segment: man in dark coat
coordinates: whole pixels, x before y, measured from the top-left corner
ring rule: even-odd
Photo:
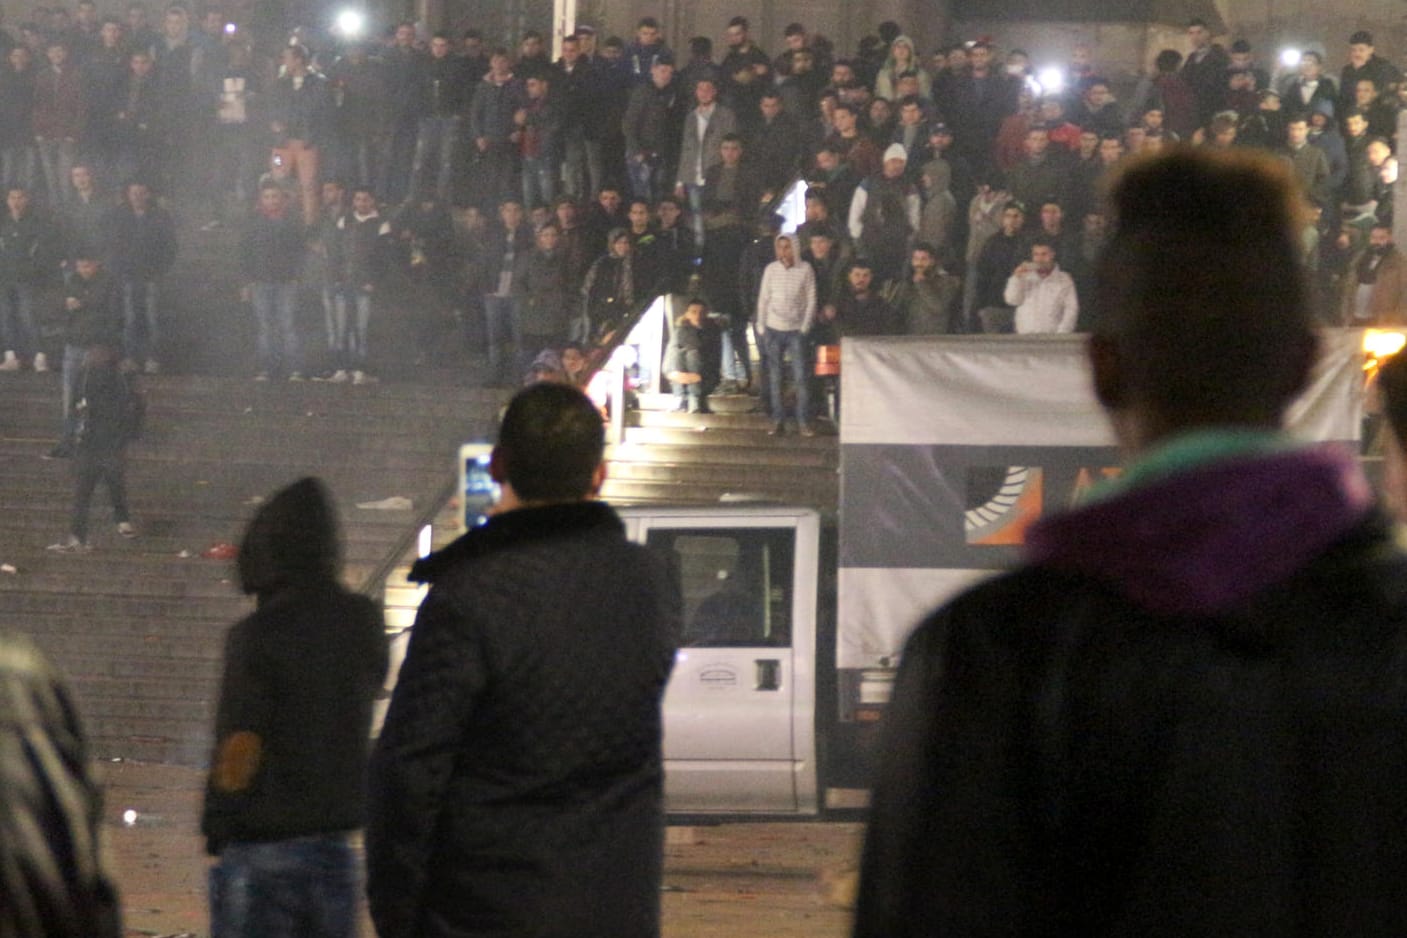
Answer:
[[[372,764],[367,850],[369,907],[380,938],[445,938],[467,935],[651,938],[658,935],[663,836],[660,700],[673,663],[681,612],[678,587],[662,559],[627,541],[621,521],[609,506],[592,498],[603,479],[604,430],[599,413],[584,393],[563,384],[538,383],[518,393],[505,414],[489,471],[503,489],[497,512],[484,524],[414,566],[410,578],[433,585],[421,607]]]
[[[531,361],[543,348],[559,348],[566,341],[571,315],[577,305],[573,285],[568,281],[567,258],[560,245],[561,237],[557,224],[549,222],[535,232],[535,249],[516,257],[512,286],[520,332],[520,365]]]
[[[1398,780],[1407,756],[1407,590],[1407,561],[1352,455],[1332,446],[1295,444],[1280,429],[1285,409],[1310,380],[1317,353],[1309,297],[1301,278],[1284,275],[1300,257],[1298,199],[1289,170],[1268,155],[1201,150],[1170,153],[1130,169],[1113,197],[1118,220],[1097,276],[1101,316],[1089,346],[1094,388],[1133,464],[1114,485],[1069,513],[1042,521],[1027,534],[1027,565],[964,594],[919,627],[905,649],[890,708],[863,861],[855,936],[968,935],[1402,935],[1407,927],[1400,886],[1407,877],[1407,791]],[[1250,204],[1256,212],[1206,210]]]
[[[201,821],[209,852],[220,858],[210,875],[211,920],[215,934],[253,938],[351,938],[356,932],[359,877],[348,835],[364,823],[365,779],[374,696],[381,689],[388,662],[387,639],[379,610],[369,598],[350,592],[339,583],[341,554],[335,506],[320,480],[305,477],[277,493],[251,520],[240,547],[237,565],[241,590],[258,598],[257,608],[228,632],[215,732],[216,740]]]

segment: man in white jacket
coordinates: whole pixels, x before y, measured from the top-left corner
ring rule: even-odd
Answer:
[[[1074,281],[1070,275],[1059,269],[1054,246],[1048,239],[1038,238],[1031,245],[1031,260],[1019,265],[1008,280],[1004,293],[1005,302],[1015,307],[1015,332],[1019,334],[1069,333],[1074,331],[1078,315],[1078,303]]]
[[[774,424],[770,434],[781,435],[785,428],[785,412],[782,401],[782,368],[785,358],[790,358],[796,394],[796,422],[803,437],[815,434],[809,423],[808,360],[804,339],[814,323],[816,308],[816,288],[814,271],[810,264],[803,261],[791,235],[779,235],[774,242],[776,259],[764,269],[759,292],[756,323],[761,338],[770,394],[771,414]]]

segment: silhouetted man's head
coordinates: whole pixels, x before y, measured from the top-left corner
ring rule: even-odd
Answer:
[[[1137,450],[1160,438],[1191,428],[1236,425],[1277,427],[1286,406],[1305,385],[1317,350],[1297,239],[1301,210],[1293,178],[1277,160],[1247,151],[1214,152],[1187,149],[1133,164],[1112,192],[1117,222],[1096,270],[1095,325],[1090,347],[1097,395],[1110,412],[1124,444]]]
[[[576,388],[560,384],[537,384],[520,391],[511,401],[503,419],[491,466],[494,481],[510,485],[520,501],[545,503],[583,500],[596,493],[603,476],[604,429],[601,416],[589,398]]]

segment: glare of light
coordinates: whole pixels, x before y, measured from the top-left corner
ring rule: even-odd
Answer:
[[[138,811],[129,808],[122,813],[122,820],[124,825],[130,827],[135,825],[138,817]]]
[[[350,38],[359,36],[362,32],[365,25],[365,18],[361,12],[353,9],[344,9],[337,14],[335,22],[336,31],[343,35]]]
[[[1064,74],[1062,69],[1052,66],[1040,70],[1036,76],[1045,94],[1061,94],[1064,89]]]
[[[425,525],[421,529],[418,535],[417,556],[422,558],[428,555],[431,551],[433,534],[431,525]]]
[[[1365,353],[1379,360],[1393,356],[1407,346],[1407,334],[1399,331],[1369,329],[1365,331],[1363,342],[1363,349]]]
[[[1302,51],[1295,48],[1285,48],[1280,55],[1280,62],[1286,68],[1294,69],[1299,66],[1302,56]]]

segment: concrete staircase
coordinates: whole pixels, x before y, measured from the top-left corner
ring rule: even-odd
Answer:
[[[207,758],[224,632],[252,605],[235,590],[231,562],[200,557],[212,544],[237,542],[259,499],[304,474],[322,476],[338,501],[344,528],[347,585],[358,590],[405,552],[422,516],[443,506],[459,442],[488,436],[505,394],[495,390],[387,384],[358,387],[312,384],[256,384],[247,380],[164,376],[147,379],[150,401],[146,436],[131,449],[128,479],[132,516],[142,536],[129,542],[117,537],[102,488],[93,501],[89,555],[58,555],[44,549],[67,533],[72,484],[70,464],[40,458],[53,444],[58,425],[58,375],[0,374],[0,562],[15,570],[0,574],[0,628],[29,633],[69,676],[98,756],[194,764]],[[410,498],[412,510],[366,510],[354,506],[395,496]]]
[[[605,499],[623,504],[705,504],[723,501],[765,501],[810,506],[833,514],[838,498],[838,441],[832,430],[824,429],[814,437],[800,437],[791,426],[787,435],[772,438],[766,431],[773,425],[762,413],[739,413],[751,399],[741,397],[719,401],[712,415],[694,415],[646,409],[628,413],[624,440],[608,449],[608,475],[603,492]],[[664,404],[646,399],[645,406]]]

